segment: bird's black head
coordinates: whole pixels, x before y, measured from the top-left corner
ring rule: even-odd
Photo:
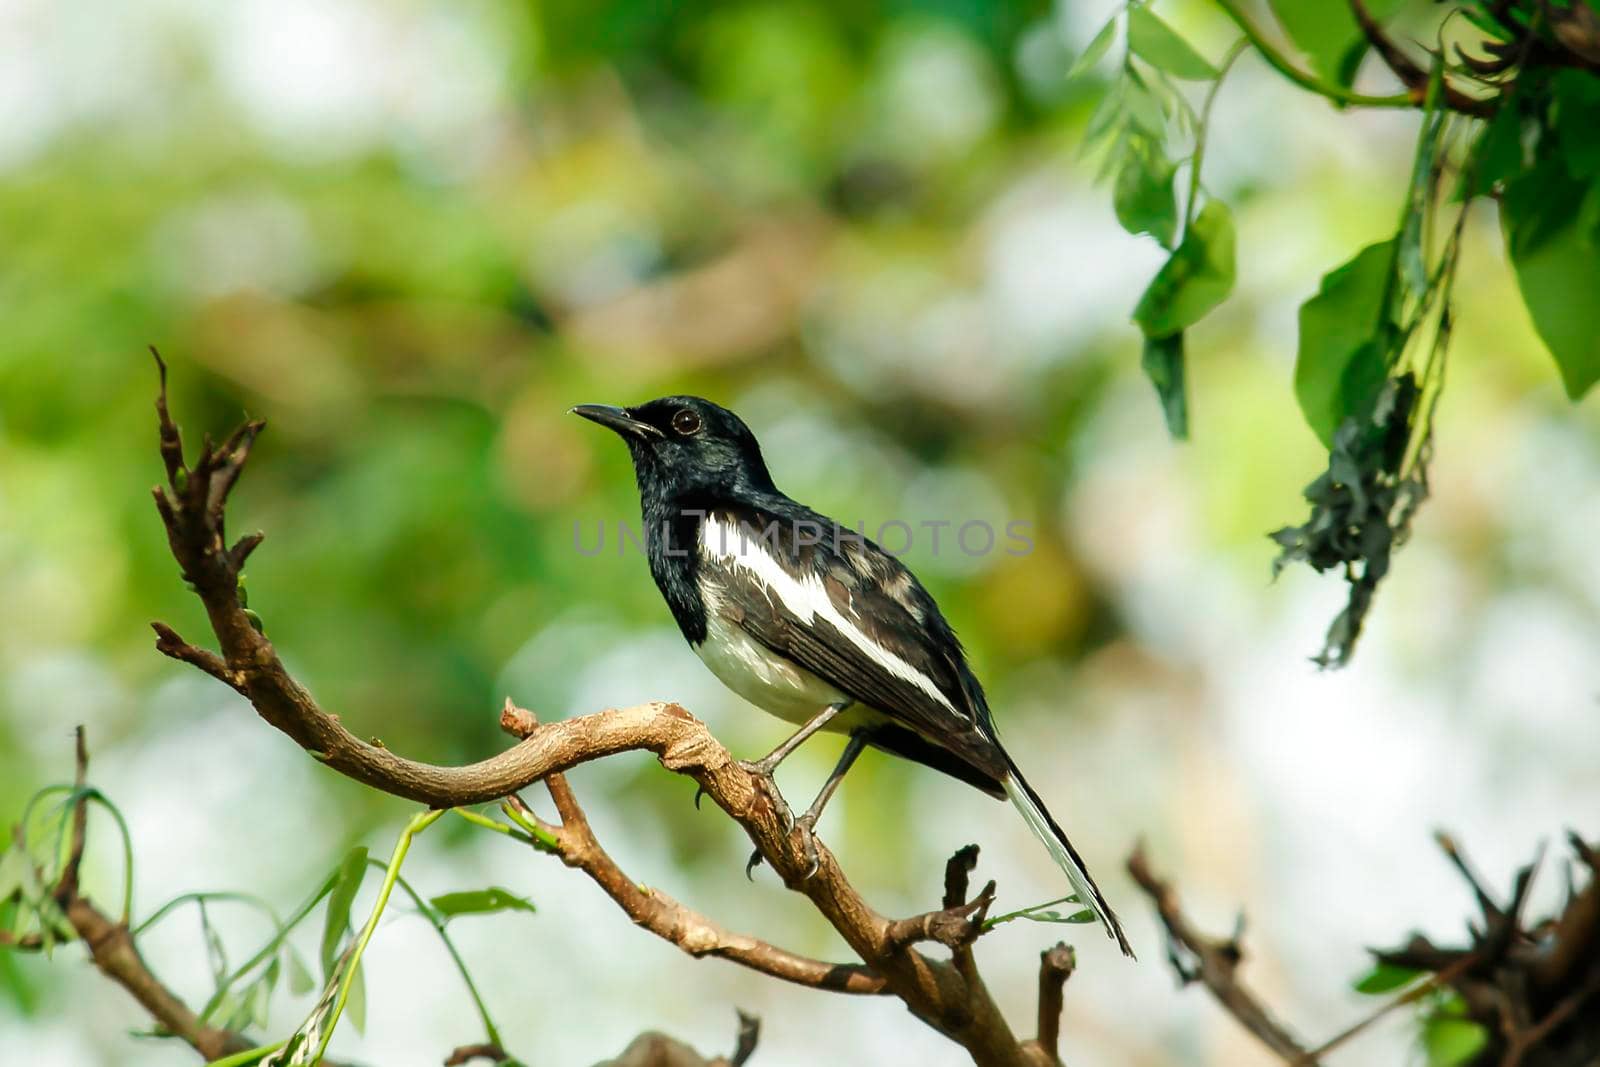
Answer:
[[[628,445],[642,493],[674,497],[705,493],[758,493],[775,491],[754,435],[736,414],[714,403],[694,396],[669,396],[628,408],[599,405],[578,405],[570,411],[615,431]]]

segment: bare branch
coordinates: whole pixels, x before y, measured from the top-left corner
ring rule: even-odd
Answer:
[[[245,694],[243,673],[229,668],[225,661],[214,653],[189,644],[168,625],[158,621],[151,624],[158,637],[156,648],[171,658],[188,663],[229,686],[241,694]]]
[[[1169,957],[1182,983],[1200,981],[1224,1008],[1285,1062],[1315,1067],[1316,1061],[1305,1048],[1263,1005],[1236,974],[1243,955],[1235,939],[1219,940],[1200,935],[1181,911],[1175,889],[1152,873],[1141,845],[1127,860],[1127,871],[1154,902],[1169,939]]]
[[[1062,941],[1040,953],[1037,1037],[1031,1044],[1036,1056],[1048,1064],[1060,1064],[1059,1044],[1061,1016],[1064,1004],[1064,985],[1075,969],[1076,961],[1074,950]]]
[[[957,908],[966,902],[969,885],[969,876],[976,869],[979,852],[979,845],[969,844],[957,850],[946,863],[942,906],[946,909]]]
[[[898,948],[921,942],[935,942],[953,950],[969,948],[983,932],[983,922],[996,895],[996,883],[991,879],[973,901],[890,922],[887,932],[888,943]]]
[[[487,1042],[456,1047],[443,1062],[443,1067],[458,1067],[469,1063],[475,1059],[485,1059],[495,1065],[509,1058],[507,1054],[499,1045]]]
[[[78,895],[81,864],[86,842],[88,801],[83,792],[87,784],[88,757],[84,727],[80,724],[75,729],[75,764],[74,785],[79,794],[73,806],[68,853],[52,895],[58,905],[64,909]]]
[[[558,826],[547,826],[556,838],[563,863],[588,875],[637,924],[698,958],[708,956],[723,958],[783,980],[810,987],[857,994],[880,994],[888,992],[883,978],[862,965],[834,964],[800,956],[749,936],[730,932],[708,917],[680,903],[659,889],[643,887],[627,875],[601,846],[563,774],[550,774],[545,782],[562,820]],[[530,736],[541,728],[533,714],[508,702],[502,712],[502,727],[521,736]]]
[[[563,822],[552,829],[564,862],[585,872],[637,922],[694,955],[715,955],[799,984],[852,993],[893,993],[919,1018],[966,1048],[977,1064],[1009,1067],[1034,1061],[1015,1037],[978,975],[969,950],[993,896],[993,883],[973,901],[896,923],[875,912],[850,884],[829,850],[818,842],[813,859],[767,783],[744,769],[695,717],[676,704],[655,702],[542,724],[508,703],[501,723],[524,740],[496,756],[465,767],[443,767],[410,760],[352,734],[295,680],[240,599],[239,567],[254,542],[250,537],[226,550],[223,512],[263,424],[249,421],[215,449],[207,442],[192,467],[184,467],[176,426],[167,407],[164,372],[158,409],[163,457],[169,463],[169,486],[155,494],[174,557],[205,607],[222,655],[205,654],[158,624],[161,649],[242,690],[261,717],[330,768],[374,788],[435,807],[465,806],[506,797],[536,781],[546,781]],[[578,764],[632,750],[652,751],[666,769],[691,777],[741,827],[788,888],[804,895],[861,958],[862,964],[830,964],[786,952],[753,938],[733,934],[657,890],[641,888],[621,871],[597,841],[561,773]],[[929,938],[954,948],[952,962],[933,960],[910,947]],[[947,892],[958,879],[964,896],[966,870],[955,877],[947,870]]]
[[[1569,837],[1569,843],[1581,861],[1590,868],[1590,877],[1584,888],[1574,892],[1550,931],[1549,948],[1532,963],[1530,978],[1541,993],[1559,989],[1569,984],[1577,968],[1600,953],[1600,854],[1573,832]]]

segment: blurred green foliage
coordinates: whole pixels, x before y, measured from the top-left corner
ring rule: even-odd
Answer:
[[[682,696],[653,672],[671,659],[604,657],[670,625],[640,557],[576,553],[573,533],[638,515],[625,454],[561,414],[572,404],[693,391],[739,407],[765,439],[783,487],[841,517],[946,518],[954,506],[1030,523],[1036,548],[1025,558],[910,557],[972,650],[1002,718],[1058,711],[1057,669],[1124,637],[1123,604],[1066,529],[1063,501],[1095,468],[1140,341],[1170,429],[1181,437],[1201,367],[1217,419],[1195,419],[1195,465],[1215,478],[1204,520],[1264,570],[1262,505],[1282,511],[1318,452],[1288,415],[1292,386],[1251,350],[1251,321],[1225,304],[1252,253],[1238,242],[1269,164],[1211,194],[1197,174],[1205,133],[1203,83],[1227,67],[1228,3],[1144,6],[1098,35],[1075,8],[1029,3],[412,3],[365,14],[387,31],[367,37],[328,12],[208,24],[129,5],[100,31],[154,55],[137,84],[62,62],[98,104],[57,111],[47,132],[0,155],[0,812],[17,811],[67,754],[66,726],[89,718],[94,749],[112,759],[162,729],[244,709],[173,697],[182,669],[154,654],[148,620],[159,617],[199,642],[207,624],[175,571],[147,492],[157,477],[150,343],[173,364],[173,407],[191,442],[255,414],[269,421],[230,514],[268,537],[250,564],[251,604],[294,669],[355,730],[419,758],[462,763],[502,746],[492,711],[507,692],[549,718],[584,711],[577,679],[599,669],[637,698]],[[1564,71],[1525,86],[1493,123],[1460,125],[1482,154],[1479,192],[1499,186],[1510,255],[1533,321],[1574,397],[1594,382],[1595,151],[1581,132],[1597,106],[1591,77]],[[1371,246],[1315,286],[1315,277],[1381,234],[1354,240],[1364,218],[1410,203],[1399,168],[1393,189],[1335,174],[1301,176],[1294,225],[1331,230],[1338,254],[1304,276],[1305,319],[1342,326],[1302,340],[1294,390],[1324,445],[1383,396],[1370,377]],[[1074,274],[1034,248],[1076,237],[1083,217],[1057,209],[1099,167],[1103,215],[1156,242],[1144,281],[1109,299],[1088,284],[1128,256],[1123,247],[1066,249]],[[640,761],[627,785],[659,801],[663,845],[684,871],[725,871],[740,857],[721,825],[688,817],[684,790]],[[1335,5],[1271,4],[1317,78],[1348,89],[1366,47]],[[315,778],[333,835],[354,841],[397,814],[396,802],[324,773]],[[908,824],[916,769],[869,759],[850,780],[881,828]],[[715,724],[736,751],[762,751],[781,727],[731,715]],[[872,840],[890,871],[912,842],[855,821],[835,832]],[[1520,391],[1535,379],[1512,331],[1517,360],[1488,369]],[[282,25],[302,27],[261,62],[249,40]],[[0,984],[24,1008],[35,994],[0,953]],[[338,853],[283,864],[290,880]],[[1394,372],[1398,332],[1380,353]]]

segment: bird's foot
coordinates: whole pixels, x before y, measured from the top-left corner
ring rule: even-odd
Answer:
[[[794,826],[795,821],[790,809],[776,785],[772,769],[777,765],[766,760],[752,761],[739,760],[739,765],[758,781],[758,790],[764,792],[779,817],[786,832]]]
[[[767,796],[786,833],[797,825],[792,812],[777,787],[773,773],[778,761],[768,758],[755,761],[738,760],[738,765],[758,781],[757,788]],[[748,860],[745,869],[747,879],[753,880],[753,871],[763,860],[759,850],[754,850]]]
[[[776,767],[780,764],[782,756],[776,751],[761,759],[753,761],[745,760],[737,760],[738,764],[749,773],[771,783]]]
[[[795,821],[793,832],[800,835],[800,846],[807,865],[801,880],[808,881],[818,873],[820,862],[815,833],[816,814],[808,811]]]
[[[801,881],[808,881],[817,874],[820,867],[820,861],[814,829],[815,817],[808,813],[791,822],[789,832],[800,835],[800,850],[806,861],[806,868],[801,877]],[[763,858],[759,850],[753,850],[747,862],[745,870],[747,878],[753,880],[753,870],[762,863]]]
[[[816,816],[808,811],[789,825],[789,833],[796,833],[800,839],[800,854],[805,857],[805,872],[800,877],[800,881],[810,881],[822,866],[822,860],[816,849]],[[762,863],[762,854],[759,849],[754,849],[744,865],[744,877],[754,879],[754,872]]]

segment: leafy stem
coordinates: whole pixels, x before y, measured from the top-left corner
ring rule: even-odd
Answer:
[[[1241,30],[1250,44],[1273,68],[1299,86],[1324,97],[1340,105],[1391,108],[1413,108],[1417,102],[1408,94],[1380,96],[1358,93],[1322,79],[1298,67],[1269,41],[1245,14],[1239,0],[1216,0],[1216,2]]]
[[[363,954],[374,933],[398,879],[400,870],[414,837],[424,831],[444,814],[444,809],[430,809],[413,816],[401,834],[392,853],[372,911],[340,967],[341,972],[337,995],[330,1014],[322,1028],[322,1036],[313,1062],[321,1062],[338,1021],[348,1001]]]
[[[313,893],[301,903],[263,947],[248,960],[224,979],[199,1013],[202,1021],[209,1021],[211,1015],[217,1008],[230,988],[246,974],[276,953],[290,933],[333,888],[338,872],[329,875]]]
[[[1201,174],[1213,105],[1222,84],[1233,65],[1249,45],[1248,39],[1241,39],[1230,48],[1219,67],[1216,78],[1212,80],[1204,98],[1196,128],[1194,148],[1190,158],[1190,185],[1185,212],[1184,229],[1186,234],[1194,221],[1201,189]]]
[[[401,889],[409,896],[420,913],[435,930],[459,972],[483,1024],[488,1041],[493,1045],[504,1048],[504,1044],[465,962],[447,931],[445,922],[405,878],[396,876],[396,880]],[[384,865],[375,859],[368,861],[370,865],[383,869]]]

